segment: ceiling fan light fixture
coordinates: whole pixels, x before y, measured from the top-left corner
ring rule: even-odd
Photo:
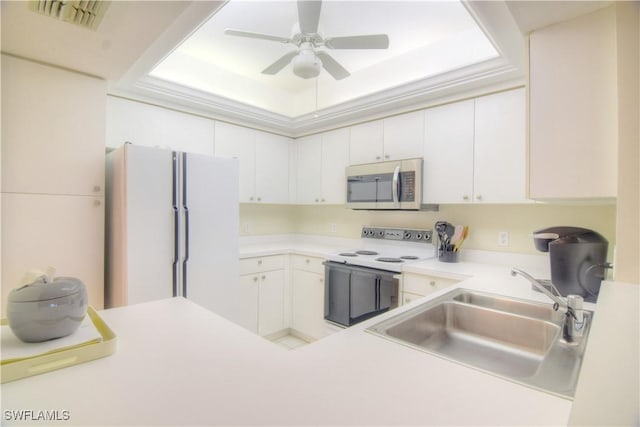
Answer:
[[[318,76],[322,68],[322,62],[311,49],[303,49],[292,61],[293,71],[295,75],[305,79],[314,78]]]

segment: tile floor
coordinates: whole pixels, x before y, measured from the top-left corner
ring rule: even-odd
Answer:
[[[288,335],[281,337],[274,340],[272,342],[288,350],[292,350],[303,346],[309,344],[309,343],[303,340],[292,335]]]

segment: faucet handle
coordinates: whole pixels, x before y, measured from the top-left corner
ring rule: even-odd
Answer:
[[[583,322],[583,305],[584,301],[583,297],[579,295],[572,294],[567,296],[567,305],[573,313],[576,322],[581,323]]]

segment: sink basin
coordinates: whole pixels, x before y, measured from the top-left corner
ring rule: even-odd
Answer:
[[[455,302],[446,301],[409,318],[386,330],[386,334],[397,339],[406,341],[417,346],[474,366],[504,375],[529,376],[536,372],[552,344],[560,333],[560,329],[557,325],[536,319],[513,315],[508,313]]]
[[[564,315],[553,310],[552,305],[527,301],[463,289],[456,289],[438,298],[383,321],[367,329],[371,333],[431,354],[516,382],[567,398],[573,397],[588,335],[592,313],[585,310],[587,321],[583,339],[577,343],[570,343],[564,340],[562,332]]]
[[[564,316],[562,313],[554,310],[552,304],[538,304],[530,302],[502,296],[464,290],[453,298],[453,300],[469,304],[488,308],[502,311],[513,314],[554,322],[561,322]]]

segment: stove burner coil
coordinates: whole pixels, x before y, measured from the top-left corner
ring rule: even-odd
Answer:
[[[394,263],[400,263],[405,262],[401,259],[399,258],[383,257],[379,257],[381,258],[376,258],[376,261]]]
[[[340,253],[339,256],[350,257],[356,257],[358,256],[354,253],[348,252],[343,252],[345,253]]]
[[[359,250],[355,252],[355,253],[359,255],[378,255],[378,252],[366,250]]]
[[[416,256],[406,255],[408,256],[401,256],[400,259],[407,260],[416,260],[420,258]]]

